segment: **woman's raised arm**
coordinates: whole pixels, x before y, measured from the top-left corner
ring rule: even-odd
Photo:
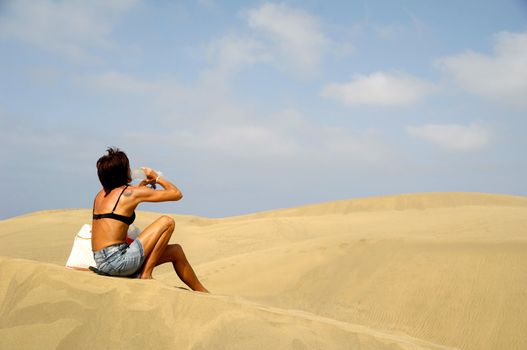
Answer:
[[[154,171],[148,168],[144,168],[145,173],[147,177],[146,182],[150,184],[158,184],[162,186],[164,190],[155,190],[145,186],[140,186],[134,191],[134,195],[139,202],[153,202],[176,201],[180,200],[183,196],[180,190],[172,183],[164,178],[165,177],[160,176]]]

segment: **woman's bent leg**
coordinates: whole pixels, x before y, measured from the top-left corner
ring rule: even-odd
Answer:
[[[162,216],[155,221],[142,232],[137,239],[142,243],[145,256],[145,261],[142,268],[141,278],[146,278],[144,279],[152,278],[152,273],[153,269],[157,264],[157,262],[162,255],[175,228],[175,223],[173,219],[167,216]]]
[[[159,265],[168,262],[172,262],[174,268],[177,274],[182,281],[193,290],[208,293],[209,291],[203,286],[199,280],[190,264],[187,259],[182,248],[179,244],[172,244],[167,246],[159,260],[157,261],[157,265]]]

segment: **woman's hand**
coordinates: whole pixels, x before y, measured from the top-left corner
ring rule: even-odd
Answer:
[[[176,201],[181,200],[183,196],[180,190],[173,184],[162,176],[160,178],[158,173],[147,168],[144,168],[145,174],[148,178],[141,183],[146,183],[151,180],[154,187],[157,179],[157,183],[164,189],[162,190],[154,190],[155,188],[152,189],[146,186],[140,187],[134,192],[134,196],[138,202],[136,203],[147,202],[155,202]]]
[[[158,175],[153,169],[146,167],[142,167],[143,170],[146,176],[147,180],[147,181],[152,182],[150,181],[155,181]]]
[[[148,184],[152,185],[155,190],[156,178],[157,180],[158,176],[157,172],[150,168],[146,167],[142,167],[143,172],[144,171],[146,178],[146,179],[142,181],[140,185],[146,186]]]

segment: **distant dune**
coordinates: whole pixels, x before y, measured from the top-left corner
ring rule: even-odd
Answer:
[[[92,273],[68,270],[64,268],[75,234],[83,224],[90,222],[90,209],[44,211],[0,221],[0,349],[53,348],[208,349],[527,349],[527,197],[468,193],[429,193],[339,201],[220,219],[175,215],[176,230],[170,242],[182,244],[202,281],[215,294],[205,295],[186,290],[168,264],[154,270],[155,281],[142,281],[98,276]],[[144,227],[161,214],[138,211],[137,226]]]

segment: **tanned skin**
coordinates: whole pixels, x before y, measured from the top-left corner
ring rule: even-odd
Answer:
[[[155,266],[171,262],[179,278],[194,291],[209,292],[199,280],[187,259],[182,248],[179,244],[168,244],[175,227],[174,218],[164,215],[145,228],[138,237],[143,246],[145,257],[145,261],[142,267],[141,279],[152,279],[152,272]],[[143,168],[146,178],[137,186],[129,186],[123,194],[115,211],[118,215],[131,216],[141,202],[154,202],[177,201],[181,200],[183,196],[180,190],[172,183],[163,177],[159,177],[155,171],[149,168]],[[94,251],[102,249],[110,245],[124,243],[127,235],[128,225],[118,220],[104,218],[92,221],[92,247]],[[111,212],[124,186],[120,186],[107,193],[103,189],[96,195],[94,203],[94,214]],[[163,189],[159,190],[152,189],[146,185],[158,183]]]

